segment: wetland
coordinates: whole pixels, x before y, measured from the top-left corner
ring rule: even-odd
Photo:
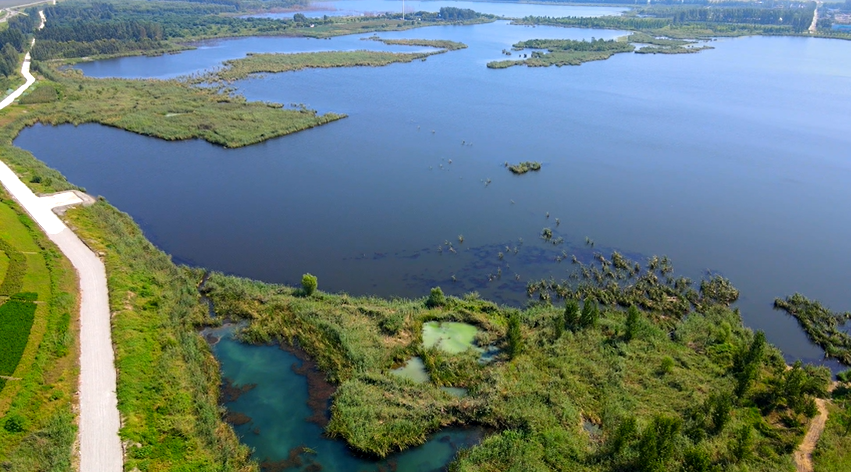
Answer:
[[[275,139],[248,137],[234,150],[212,130],[166,142],[95,124],[27,127],[14,142],[83,187],[131,214],[152,241],[179,262],[293,287],[306,271],[317,275],[321,292],[312,295],[214,273],[207,293],[224,317],[248,323],[235,332],[223,327],[207,336],[222,369],[230,424],[266,470],[439,470],[456,457],[461,470],[527,460],[542,464],[567,460],[590,467],[598,460],[572,428],[579,426],[593,438],[605,426],[630,424],[628,410],[662,429],[668,424],[711,452],[713,462],[730,466],[751,458],[720,452],[739,435],[760,431],[761,471],[787,465],[784,453],[802,433],[800,425],[810,414],[808,395],[820,395],[825,371],[797,366],[787,374],[778,350],[763,351],[761,337],[743,329],[728,304],[736,300],[746,325],[760,330],[792,360],[824,361],[792,319],[772,310],[773,299],[799,290],[834,307],[847,306],[849,221],[827,203],[847,200],[848,163],[841,158],[851,142],[841,119],[848,103],[849,51],[845,43],[811,38],[745,38],[717,41],[714,49],[695,55],[686,41],[632,36],[662,55],[636,56],[623,31],[522,26],[501,22],[386,32],[376,41],[366,33],[320,41],[301,38],[247,38],[209,41],[174,56],[122,58],[79,64],[84,73],[97,77],[156,78],[203,74],[225,63],[233,89],[256,106],[295,113],[316,128]],[[763,417],[753,422],[734,421],[735,430],[682,413],[690,402],[682,386],[696,382],[724,392],[734,387],[740,402],[759,405]],[[573,51],[624,53],[580,67],[488,70],[509,48],[537,59],[550,54],[568,54],[553,63],[573,64]],[[748,390],[769,388],[795,374],[812,380],[802,398],[778,396],[771,404]],[[561,322],[561,297],[591,297],[609,307],[583,308],[582,323]],[[602,461],[613,468],[634,466],[640,444],[628,439]],[[548,168],[517,179],[504,169],[509,161]],[[622,286],[634,279],[647,284],[645,302]],[[615,307],[635,303],[648,313],[627,319]],[[564,281],[578,278],[597,281],[573,292]],[[709,411],[727,400],[698,395]],[[534,392],[548,379],[558,385],[547,396]],[[673,413],[677,418],[651,417],[649,409]],[[696,344],[713,353],[707,358],[689,350]],[[687,431],[709,431],[706,442]],[[539,447],[562,457],[541,457]],[[754,388],[753,368],[763,373]],[[479,425],[503,432],[486,435]]]

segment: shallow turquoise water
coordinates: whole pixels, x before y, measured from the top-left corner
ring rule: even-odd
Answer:
[[[243,442],[254,449],[254,457],[261,461],[280,461],[288,458],[291,450],[305,446],[315,451],[315,454],[300,454],[301,466],[287,470],[302,470],[314,462],[320,465],[323,471],[369,471],[390,470],[390,466],[401,472],[426,472],[442,470],[455,456],[458,449],[476,444],[481,439],[481,431],[476,429],[450,429],[435,433],[424,446],[393,455],[381,461],[371,460],[354,456],[343,442],[323,438],[321,426],[306,421],[312,414],[307,405],[308,394],[306,378],[293,372],[292,366],[302,364],[295,356],[275,346],[255,346],[238,343],[229,337],[228,330],[219,330],[225,336],[212,348],[221,365],[222,375],[238,385],[257,384],[255,388],[241,395],[236,401],[225,405],[229,411],[244,414],[251,418],[249,423],[233,427]]]

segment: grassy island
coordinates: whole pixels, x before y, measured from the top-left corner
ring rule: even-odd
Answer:
[[[226,61],[222,70],[212,73],[212,77],[230,81],[241,79],[256,73],[277,73],[312,68],[359,67],[365,66],[372,67],[380,67],[395,63],[408,63],[418,59],[423,60],[432,55],[443,53],[448,50],[419,53],[398,53],[378,51],[360,50],[358,51],[341,51],[282,54],[278,53],[250,54],[244,58]]]
[[[534,39],[513,44],[513,49],[544,49],[549,52],[533,51],[528,59],[495,61],[487,63],[487,68],[500,69],[518,65],[526,65],[530,67],[540,67],[574,65],[579,65],[583,63],[592,61],[605,60],[617,53],[631,52],[635,49],[633,45],[624,41],[599,39],[590,41]]]
[[[542,168],[540,162],[526,161],[513,165],[508,165],[507,167],[512,173],[520,175],[526,173],[530,171],[538,171]]]
[[[362,38],[362,40],[369,40],[378,41],[388,45],[421,46],[450,50],[449,51],[464,49],[468,47],[464,43],[447,40],[435,40],[413,39],[385,39],[374,35],[366,38]]]

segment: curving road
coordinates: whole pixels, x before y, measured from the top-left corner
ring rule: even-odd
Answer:
[[[123,468],[123,456],[122,445],[119,437],[120,419],[117,407],[116,384],[116,375],[111,337],[111,328],[107,282],[104,264],[52,211],[53,207],[82,202],[78,195],[66,193],[47,197],[37,197],[6,164],[0,161],[0,181],[9,193],[25,210],[70,261],[78,273],[80,284],[80,338],[79,429],[80,472],[121,472]],[[30,54],[26,53],[21,72],[27,82],[1,102],[0,109],[5,108],[28,89],[36,81],[30,72]],[[39,11],[42,21],[40,28],[44,26],[44,15]]]

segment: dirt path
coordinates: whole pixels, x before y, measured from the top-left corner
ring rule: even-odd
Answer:
[[[818,414],[811,421],[807,432],[802,442],[798,447],[794,454],[794,458],[797,472],[813,472],[812,454],[817,443],[824,429],[828,415],[825,399],[815,399],[818,410]]]
[[[0,182],[10,194],[32,218],[70,261],[77,271],[80,285],[80,327],[79,432],[80,472],[121,472],[123,468],[123,448],[119,437],[120,419],[117,407],[116,384],[117,377],[114,362],[107,283],[104,263],[51,211],[56,206],[63,206],[74,200],[72,195],[56,195],[38,198],[6,164],[0,161]],[[30,72],[30,54],[26,53],[21,72],[27,82],[1,102],[0,109],[5,108],[26,91],[36,81]],[[44,15],[40,12],[42,23],[40,27],[44,26]]]

